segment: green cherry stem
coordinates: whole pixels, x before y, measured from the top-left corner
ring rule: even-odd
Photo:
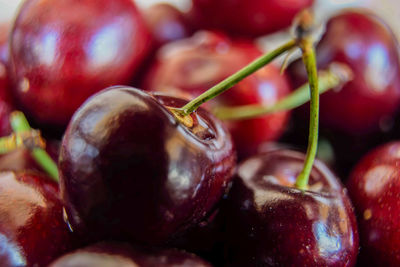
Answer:
[[[272,51],[271,52],[260,57],[249,64],[240,70],[219,83],[191,101],[181,108],[174,109],[173,111],[176,115],[185,116],[189,115],[197,109],[200,105],[217,96],[232,87],[239,82],[248,76],[252,74],[272,61],[287,51],[291,50],[297,46],[297,40],[292,40]]]
[[[308,184],[309,178],[315,158],[317,150],[318,142],[319,116],[319,90],[317,69],[316,62],[316,55],[313,41],[309,38],[305,38],[300,41],[300,47],[302,51],[303,55],[302,57],[307,71],[310,88],[310,94],[311,98],[310,105],[310,119],[309,132],[308,145],[306,157],[303,169],[296,179],[296,187],[302,190],[306,190],[308,188]]]
[[[59,182],[59,177],[57,165],[43,148],[33,148],[31,152],[33,157],[38,164],[45,170],[54,181]],[[10,115],[10,119],[11,125],[13,129],[16,134],[26,132],[32,130],[26,118],[22,112],[16,111]]]
[[[310,100],[309,86],[308,82],[281,100],[272,105],[258,105],[258,104],[233,107],[218,107],[213,110],[213,112],[219,119],[226,120],[235,120],[252,118],[282,111],[290,110],[298,107],[304,104]],[[319,94],[324,93],[332,88],[338,87],[352,79],[352,73],[350,68],[346,65],[338,63],[332,63],[327,71],[320,71],[319,76]]]

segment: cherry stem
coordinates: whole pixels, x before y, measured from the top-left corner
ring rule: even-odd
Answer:
[[[3,137],[0,137],[0,154],[5,154],[17,149],[22,148],[44,147],[45,144],[38,131],[34,130],[31,130],[26,132],[15,134],[17,133],[12,133],[11,135]]]
[[[287,51],[297,46],[297,40],[292,40],[272,51],[271,52],[260,57],[249,64],[243,68],[208,90],[188,103],[184,106],[182,108],[174,109],[175,113],[179,113],[180,116],[185,116],[189,115],[193,112],[202,104],[214,98],[235,85],[242,80],[248,76],[252,74],[272,61]]]
[[[307,37],[300,40],[299,45],[302,51],[303,55],[302,57],[307,71],[310,88],[311,101],[310,102],[310,119],[309,132],[308,145],[306,157],[303,169],[296,179],[296,187],[302,190],[306,190],[308,188],[308,184],[309,178],[317,152],[318,140],[319,118],[319,92],[317,68],[316,59],[316,55],[313,40]]]
[[[31,150],[32,156],[35,160],[49,175],[55,182],[59,183],[59,177],[57,165],[44,149],[36,147]],[[23,113],[18,111],[13,111],[10,116],[10,122],[14,132],[17,134],[25,132],[32,130],[26,118]]]
[[[306,83],[281,100],[272,105],[261,105],[257,104],[232,107],[218,107],[213,110],[213,112],[219,119],[226,120],[236,120],[253,118],[278,112],[294,109],[306,103],[310,100],[309,83]],[[319,95],[333,88],[338,87],[351,80],[352,78],[352,73],[350,68],[346,65],[338,63],[332,63],[328,70],[319,72]]]

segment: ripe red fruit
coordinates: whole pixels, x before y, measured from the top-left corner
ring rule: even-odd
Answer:
[[[149,71],[142,86],[145,90],[163,92],[194,98],[240,69],[262,54],[260,50],[252,43],[247,41],[234,41],[221,34],[203,31],[196,34],[191,38],[166,45],[159,50],[155,61]],[[287,95],[290,90],[286,76],[280,74],[279,69],[273,65],[269,65],[248,77],[226,92],[206,104],[208,107],[227,106],[237,106],[249,104],[262,104],[271,105]],[[228,127],[232,135],[240,157],[254,153],[261,143],[276,140],[283,132],[289,116],[289,112],[281,112],[253,119],[227,122]]]
[[[0,172],[0,241],[0,266],[45,266],[57,257],[71,248],[72,240],[67,224],[63,221],[62,206],[58,193],[58,186],[47,177],[37,173],[13,172]]]
[[[227,206],[227,214],[228,218],[226,235],[229,266],[354,266],[358,251],[358,237],[356,221],[350,201],[345,190],[335,175],[321,161],[316,161],[310,176],[309,189],[304,191],[295,188],[294,184],[297,176],[302,170],[305,158],[304,154],[289,150],[276,149],[250,158],[240,164],[229,195]]]
[[[169,42],[188,37],[192,32],[192,30],[186,18],[181,11],[172,5],[167,3],[159,3],[155,4],[144,10],[144,18],[152,34],[156,46],[160,46]]]
[[[178,98],[163,96],[152,96],[144,91],[127,87],[115,87],[103,91],[90,98],[77,112],[72,119],[63,138],[59,162],[61,191],[69,221],[73,230],[91,239],[113,238],[133,240],[150,244],[160,244],[172,239],[176,235],[191,227],[208,214],[221,198],[232,176],[236,162],[235,154],[229,134],[220,122],[202,108],[191,115],[193,125],[188,127],[176,122],[176,119],[166,107],[180,107],[188,102]]]
[[[263,0],[238,0],[234,1],[230,0],[193,0],[193,6],[189,15],[197,26],[201,28],[207,28],[223,30],[233,35],[257,36],[264,35],[274,31],[280,30],[290,25],[294,17],[297,13],[313,4],[314,0],[271,0],[267,1]]]
[[[340,62],[348,65],[352,70],[354,74],[353,80],[345,84],[340,91],[331,90],[321,96],[320,112],[321,116],[321,124],[332,130],[346,133],[348,135],[362,135],[379,130],[380,126],[384,124],[394,116],[400,104],[400,65],[398,47],[396,39],[388,26],[375,16],[359,11],[348,11],[334,17],[328,22],[325,33],[317,48],[318,67],[323,70],[333,61]],[[291,73],[298,85],[306,80],[303,64],[299,62],[291,67]]]
[[[0,24],[0,136],[4,136],[10,134],[12,130],[10,125],[9,118],[10,113],[13,108],[12,100],[10,94],[10,89],[9,64],[9,56],[8,43],[10,27],[9,23]]]
[[[360,256],[363,266],[400,266],[400,234],[399,230],[400,224],[400,183],[400,171],[398,166],[400,165],[400,142],[392,142],[379,147],[369,153],[358,162],[351,174],[348,183],[348,190],[357,212],[360,235],[361,252]]]
[[[91,95],[107,86],[127,83],[135,72],[149,50],[150,35],[139,13],[132,0],[82,0],[26,0],[22,6],[16,19],[11,36],[11,59],[13,67],[14,94],[22,109],[38,123],[59,126],[65,126],[76,109]]]

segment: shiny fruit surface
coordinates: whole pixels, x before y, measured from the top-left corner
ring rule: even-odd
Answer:
[[[344,188],[332,172],[320,161],[315,162],[310,178],[308,190],[303,191],[295,188],[294,184],[297,176],[303,168],[304,154],[290,150],[277,149],[251,157],[240,164],[228,199],[227,210],[227,216],[234,219],[227,221],[227,238],[228,260],[232,266],[354,266],[358,251],[358,236],[356,220],[351,203]]]
[[[360,238],[361,252],[360,256],[363,266],[400,266],[400,235],[399,231],[400,223],[400,214],[396,211],[400,210],[400,172],[399,168],[400,160],[400,142],[396,141],[381,146],[370,152],[359,161],[353,170],[347,183],[350,196],[354,204],[358,217],[358,221],[360,233]]]
[[[143,91],[127,87],[115,87],[103,91],[90,98],[76,113],[70,123],[63,139],[60,155],[59,165],[62,195],[71,227],[76,231],[91,238],[110,237],[120,239],[127,239],[150,244],[160,244],[166,242],[176,234],[184,231],[203,218],[221,198],[234,171],[236,158],[231,139],[229,134],[222,124],[202,108],[190,116],[192,125],[188,126],[178,123],[176,119],[166,107],[181,107],[187,102],[178,98],[163,96],[153,96]]]
[[[347,83],[339,90],[332,90],[322,95],[320,108],[321,118],[321,124],[333,130],[355,136],[377,131],[394,116],[398,109],[400,102],[400,61],[397,41],[390,29],[378,18],[370,14],[359,11],[347,11],[330,19],[326,27],[326,32],[317,47],[317,55],[318,67],[322,69],[327,67],[333,61],[344,63],[353,70],[353,80]],[[291,68],[292,75],[299,84],[306,80],[304,68],[300,61]]]
[[[100,0],[96,1],[88,0],[61,0],[57,1],[45,0],[29,0],[24,2],[15,21],[11,36],[11,61],[13,69],[13,92],[20,106],[26,114],[39,124],[65,127],[77,108],[91,95],[110,85],[126,84],[132,77],[149,50],[150,35],[133,1],[129,0]]]
[[[63,221],[62,204],[58,194],[58,187],[55,183],[50,181],[48,177],[34,172],[0,172],[0,249],[0,266],[45,266],[70,248],[72,240],[67,224]]]

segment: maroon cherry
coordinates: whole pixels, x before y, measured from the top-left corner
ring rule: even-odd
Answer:
[[[137,89],[126,87],[115,87],[103,91],[90,98],[74,115],[67,129],[62,144],[59,163],[62,196],[65,203],[69,222],[73,230],[90,238],[97,239],[105,237],[134,240],[151,244],[160,244],[182,232],[206,216],[222,196],[232,175],[236,160],[230,136],[220,122],[201,108],[190,116],[192,125],[186,126],[178,122],[167,107],[181,107],[188,102],[177,98],[162,96],[154,96]]]
[[[363,266],[400,266],[400,215],[398,211],[400,210],[400,172],[399,168],[400,160],[400,142],[392,142],[379,147],[374,150],[361,159],[352,172],[348,182],[348,189],[357,213],[360,233],[361,257]]]
[[[14,70],[14,93],[23,110],[38,123],[61,126],[65,126],[76,109],[92,94],[110,85],[123,84],[128,82],[149,50],[149,34],[132,0],[101,0],[97,1],[85,0],[62,0],[58,1],[46,0],[27,0],[21,7],[11,35],[11,59]]]
[[[195,255],[173,249],[158,250],[138,248],[133,248],[126,244],[120,243],[103,242],[72,252],[63,256],[51,264],[50,267],[110,267],[108,266],[129,267],[137,266],[144,267],[211,267],[211,265]]]
[[[0,266],[45,266],[57,257],[71,248],[72,241],[71,234],[68,229],[67,225],[63,220],[62,205],[58,195],[58,186],[47,177],[38,173],[16,172],[0,172],[0,192],[1,196],[0,201]]]
[[[233,41],[221,34],[203,31],[196,34],[191,38],[170,44],[161,48],[152,67],[146,77],[143,86],[146,90],[173,93],[190,98],[194,98],[246,65],[263,53],[252,43],[245,41]],[[237,106],[249,104],[266,104],[271,105],[287,95],[290,90],[286,76],[280,74],[279,69],[271,64],[248,77],[226,92],[207,104],[210,108],[223,105],[230,106]],[[261,143],[276,140],[282,134],[288,119],[289,112],[282,112],[253,119],[229,122],[228,127],[232,135],[240,157],[253,153]]]
[[[396,38],[388,27],[381,20],[369,14],[356,11],[348,11],[330,19],[326,27],[326,32],[317,48],[318,66],[322,69],[327,67],[329,63],[335,61],[347,64],[354,71],[354,79],[348,83],[339,91],[331,91],[321,96],[321,123],[332,130],[343,132],[349,135],[362,135],[377,130],[395,114],[400,103],[400,68],[398,48]],[[306,78],[304,68],[299,61],[291,68],[291,72],[297,82],[303,82]]]
[[[195,23],[201,28],[208,28],[224,30],[234,35],[257,36],[264,35],[274,31],[280,30],[290,25],[295,15],[303,9],[309,7],[313,4],[314,0],[271,0],[267,1],[261,0],[238,0],[234,1],[228,0],[193,0],[193,6],[189,14]]]
[[[144,10],[144,18],[153,36],[153,38],[157,46],[160,46],[166,43],[180,39],[186,38],[190,35],[192,31],[187,20],[181,11],[176,8],[170,4],[166,3],[159,3],[155,4]]]
[[[11,133],[11,127],[9,121],[9,116],[11,111],[13,107],[12,100],[10,94],[10,81],[8,64],[9,62],[8,43],[10,26],[7,22],[3,24],[0,24],[0,136],[4,136]]]
[[[227,210],[227,228],[227,238],[228,260],[231,266],[354,266],[358,250],[358,237],[356,221],[350,201],[345,190],[333,173],[320,161],[315,161],[309,182],[309,189],[304,191],[297,189],[294,185],[297,177],[303,167],[305,156],[299,152],[277,149],[250,158],[240,164],[228,199]]]

